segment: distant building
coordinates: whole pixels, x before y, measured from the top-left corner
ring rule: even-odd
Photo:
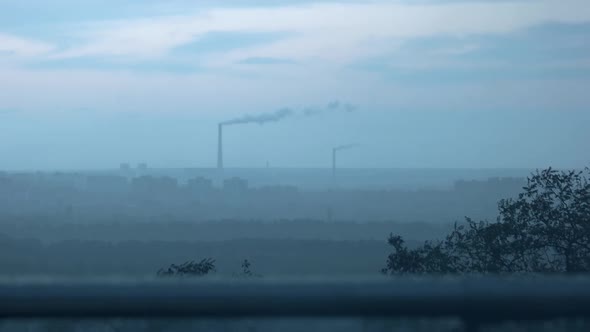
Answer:
[[[11,180],[9,177],[8,178],[4,172],[0,172],[0,193],[4,191],[9,192],[9,187],[11,184]]]
[[[133,179],[131,183],[133,191],[141,193],[158,194],[169,194],[176,191],[178,188],[178,184],[176,179],[168,177],[163,177],[141,176]]]
[[[121,163],[119,169],[120,167],[120,170],[124,171],[128,171],[130,170],[130,166],[129,163]]]
[[[257,192],[261,194],[267,195],[278,196],[295,195],[299,193],[299,192],[298,188],[294,186],[284,185],[272,185],[270,186],[265,186],[258,188]]]
[[[248,190],[248,181],[244,179],[237,177],[233,177],[223,181],[223,190],[229,192],[244,192]]]
[[[147,170],[148,167],[146,163],[139,163],[137,167],[140,170]]]
[[[208,192],[213,190],[213,180],[202,177],[198,177],[188,180],[188,181],[186,186],[189,191],[195,193],[201,193]]]
[[[74,173],[52,172],[54,173],[49,173],[42,176],[43,183],[53,186],[53,188],[67,188],[71,189],[76,188],[80,188],[84,186],[84,176],[79,175],[81,174]]]
[[[86,182],[86,186],[88,190],[98,192],[122,192],[126,190],[128,186],[127,178],[121,176],[109,175],[92,175],[87,177]]]

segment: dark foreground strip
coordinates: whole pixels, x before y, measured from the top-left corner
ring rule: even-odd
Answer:
[[[227,318],[234,317],[459,317],[467,321],[492,322],[507,320],[530,320],[575,317],[590,317],[590,279],[581,278],[557,279],[540,278],[530,279],[402,279],[387,280],[345,281],[207,281],[132,281],[44,282],[0,282],[0,318],[104,318],[125,317],[130,318],[195,317]]]

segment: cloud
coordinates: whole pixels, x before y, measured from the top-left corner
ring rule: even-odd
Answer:
[[[46,35],[44,39],[64,33],[67,44],[59,50],[37,39],[0,35],[0,48],[10,49],[11,54],[29,55],[24,66],[14,66],[0,54],[0,107],[54,112],[90,104],[102,111],[179,112],[198,112],[214,118],[232,118],[233,110],[273,109],[276,105],[299,105],[298,113],[318,114],[328,106],[322,104],[327,96],[344,96],[367,109],[386,109],[443,108],[476,109],[492,105],[498,108],[580,108],[588,104],[588,95],[582,90],[590,76],[587,35],[590,14],[590,1],[571,0],[566,7],[560,0],[434,3],[416,5],[391,2],[279,5],[263,8],[237,8],[197,9],[189,0],[175,10],[172,5],[163,16],[135,19],[93,21],[71,26],[67,22]],[[560,32],[540,28],[547,22],[561,22]],[[527,38],[529,30],[538,30],[536,37]],[[353,65],[364,66],[374,70],[361,70]],[[59,61],[48,61],[53,56],[61,57]],[[565,42],[575,46],[561,49]],[[546,100],[556,94],[562,98]],[[321,105],[306,110],[306,105]]]
[[[429,37],[413,39],[405,42],[395,51],[372,58],[364,59],[353,64],[349,67],[371,72],[396,81],[402,81],[408,84],[413,83],[427,84],[463,81],[480,82],[491,79],[519,80],[535,78],[547,78],[590,77],[590,44],[581,42],[590,39],[590,24],[545,24],[511,34],[457,37]]]
[[[289,34],[279,33],[251,33],[245,32],[233,31],[231,32],[210,32],[198,37],[195,41],[185,45],[180,46],[174,49],[172,53],[173,55],[182,54],[197,54],[205,52],[222,52],[231,50],[237,48],[241,48],[267,44],[284,38],[289,36]]]
[[[346,3],[314,4],[260,8],[228,8],[191,11],[185,7],[176,15],[140,19],[107,21],[88,23],[81,32],[85,42],[62,51],[57,56],[63,58],[81,57],[86,56],[144,58],[164,57],[176,48],[195,42],[212,32],[270,33],[289,33],[283,38],[260,45],[250,46],[201,58],[211,66],[225,66],[253,59],[289,59],[300,62],[312,59],[346,63],[362,57],[376,55],[396,48],[399,41],[429,36],[458,36],[480,34],[502,34],[548,22],[577,23],[590,21],[590,3],[584,0],[572,0],[566,5],[560,0],[540,0],[527,2],[469,2],[411,5],[399,3],[382,2],[359,4]]]
[[[6,34],[0,33],[0,56],[4,55],[22,57],[28,57],[41,55],[46,54],[50,52],[54,49],[54,46],[43,42],[28,39]]]
[[[286,59],[275,58],[257,57],[253,57],[251,58],[247,58],[239,61],[238,63],[241,64],[263,65],[284,64],[295,64],[296,62],[292,60]]]

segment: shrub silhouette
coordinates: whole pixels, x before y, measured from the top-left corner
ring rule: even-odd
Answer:
[[[203,276],[215,271],[215,260],[209,258],[203,259],[199,262],[192,261],[188,261],[179,265],[172,264],[166,269],[160,269],[157,273],[158,276],[197,276],[195,277]]]

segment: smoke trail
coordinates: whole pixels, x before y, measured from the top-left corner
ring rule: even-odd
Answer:
[[[263,124],[269,122],[276,122],[281,120],[294,114],[293,110],[289,108],[283,108],[271,113],[265,113],[257,115],[245,115],[241,117],[221,122],[220,125],[228,125],[241,124],[252,123]]]
[[[347,112],[347,113],[355,111],[357,108],[356,106],[348,103],[344,103],[337,100],[334,100],[326,105],[325,107],[316,108],[312,107],[309,107],[303,110],[303,115],[308,116],[312,116],[321,114],[327,112]]]
[[[330,110],[338,111],[351,112],[355,111],[357,108],[356,106],[348,103],[343,103],[337,100],[331,102],[327,105],[327,109]]]
[[[348,149],[350,149],[358,146],[360,144],[354,143],[350,144],[342,145],[332,148],[336,151]]]
[[[328,109],[336,109],[340,106],[340,102],[336,100],[337,101],[334,101],[330,102],[327,106]]]
[[[269,122],[276,122],[299,113],[290,108],[286,107],[273,112],[254,115],[245,115],[241,117],[221,122],[220,125],[228,125],[254,123],[263,124]],[[327,112],[351,112],[357,109],[357,107],[348,103],[343,103],[337,100],[328,103],[325,107],[313,108],[315,107],[308,107],[302,110],[300,113],[305,116],[312,116]]]
[[[347,112],[352,112],[357,110],[357,106],[350,104],[344,104],[343,107],[344,111]]]

